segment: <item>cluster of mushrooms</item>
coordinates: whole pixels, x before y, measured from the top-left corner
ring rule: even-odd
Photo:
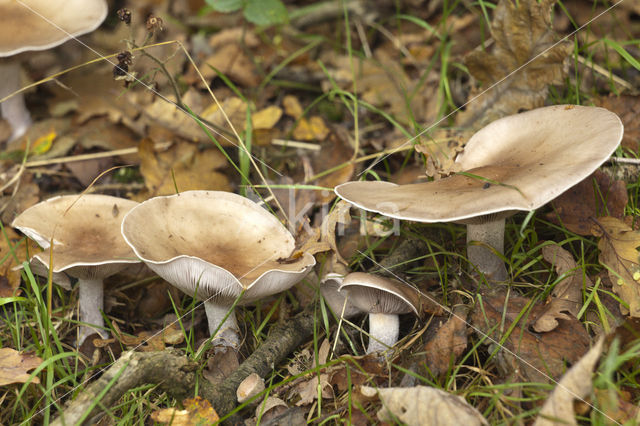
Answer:
[[[315,258],[308,253],[292,256],[295,244],[293,236],[272,214],[252,201],[232,193],[213,191],[190,191],[179,194],[153,198],[141,203],[104,195],[59,196],[40,203],[24,211],[11,224],[46,249],[31,259],[33,270],[67,274],[78,279],[81,328],[79,342],[96,330],[105,336],[102,314],[103,279],[141,260],[157,274],[187,294],[203,300],[214,344],[238,348],[240,344],[239,328],[232,307],[236,304],[243,305],[286,290],[301,280],[315,265]],[[503,262],[504,228],[505,218],[517,211],[530,211],[538,208],[590,175],[614,152],[622,139],[623,125],[615,114],[603,108],[561,105],[537,109],[497,120],[474,134],[456,161],[459,172],[436,181],[405,185],[374,181],[349,182],[335,188],[337,195],[358,207],[394,218],[423,222],[459,222],[467,225],[467,257],[473,269],[492,282],[508,281],[508,272]],[[322,294],[333,312],[345,317],[369,312],[369,337],[368,353],[386,351],[397,342],[399,331],[398,314],[419,313],[420,293],[410,285],[391,279],[360,272],[327,276],[321,283]]]

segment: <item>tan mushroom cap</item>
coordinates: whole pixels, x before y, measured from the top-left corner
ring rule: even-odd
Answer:
[[[64,271],[75,277],[86,278],[87,273],[92,277],[107,276],[122,268],[124,264],[140,262],[120,234],[120,225],[126,213],[139,203],[109,195],[87,194],[83,195],[70,195],[54,197],[28,208],[13,221],[12,227],[17,228],[34,240],[43,248],[48,249],[53,239],[53,272]],[[33,256],[48,268],[50,256],[49,249]],[[101,271],[97,272],[97,266]]]
[[[603,108],[568,105],[559,105],[541,108],[496,120],[473,135],[456,162],[467,175],[457,174],[437,181],[406,185],[375,181],[349,182],[336,187],[335,192],[342,198],[363,209],[380,213],[390,217],[425,222],[459,221],[477,216],[512,210],[534,210],[553,199],[594,172],[615,150],[622,139],[623,126],[617,115]]]
[[[186,293],[192,295],[196,293],[201,300],[211,297],[234,299],[246,288],[242,304],[286,290],[303,278],[315,263],[315,258],[307,253],[288,261],[295,247],[294,238],[274,216],[247,198],[232,193],[217,191],[187,191],[180,194],[149,199],[130,211],[122,223],[122,235],[135,252],[151,269]]]
[[[73,37],[93,31],[102,23],[108,12],[107,2],[103,0],[67,0],[63,1],[47,0],[0,0],[0,57],[5,57],[31,50],[45,50],[59,45]]]
[[[345,276],[339,289],[340,293],[345,291],[349,293],[348,301],[363,312],[389,314],[400,314],[412,312],[419,316],[420,297],[418,291],[412,287],[399,281],[372,274],[361,272],[354,272]]]

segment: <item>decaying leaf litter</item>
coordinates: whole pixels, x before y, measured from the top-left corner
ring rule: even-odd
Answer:
[[[305,2],[247,2],[235,11],[222,8],[221,3],[152,1],[109,6],[109,18],[81,40],[94,52],[72,41],[55,48],[23,55],[24,85],[35,82],[25,95],[34,123],[22,137],[10,140],[11,126],[3,122],[2,205],[3,236],[0,287],[2,314],[0,371],[5,378],[2,389],[2,423],[98,420],[106,410],[112,419],[152,418],[156,422],[193,424],[229,415],[247,422],[453,423],[465,412],[478,423],[605,419],[622,423],[637,419],[636,347],[638,304],[637,172],[609,164],[530,217],[520,213],[507,221],[505,256],[510,278],[504,283],[488,282],[470,271],[465,256],[464,227],[457,225],[420,225],[352,209],[335,199],[334,186],[363,177],[405,183],[444,178],[457,171],[454,160],[474,131],[499,118],[550,104],[601,105],[621,116],[626,132],[616,156],[634,158],[638,149],[637,90],[640,80],[637,61],[638,12],[628,0],[611,9],[582,0],[565,1],[562,9],[549,0],[471,4],[415,1],[399,3],[327,2],[316,8]],[[197,300],[186,296],[144,267],[129,268],[107,279],[103,309],[108,337],[89,339],[76,350],[78,284],[68,293],[68,276],[52,275],[22,262],[43,249],[13,231],[10,225],[17,215],[36,203],[61,194],[101,193],[138,201],[192,190],[237,192],[268,206],[298,241],[296,247],[282,263],[295,262],[304,253],[315,254],[317,266],[297,287],[238,309],[242,345],[239,352],[209,348],[205,313]],[[421,317],[402,316],[400,341],[385,355],[363,355],[368,343],[366,313],[343,319],[322,300],[317,286],[328,272],[373,271],[411,283],[422,295]],[[267,388],[240,405],[234,395],[244,373],[259,372]],[[194,378],[197,372],[220,387],[215,393],[203,385],[197,397]],[[91,412],[86,405],[106,387],[105,407]],[[161,384],[168,371],[179,383],[175,390]],[[122,367],[127,358],[149,370]],[[575,412],[565,401],[579,399]],[[425,399],[417,408],[405,403]],[[97,52],[111,59],[94,61]]]

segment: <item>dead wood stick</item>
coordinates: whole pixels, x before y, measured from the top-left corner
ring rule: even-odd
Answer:
[[[51,424],[57,426],[77,424],[83,418],[88,419],[98,414],[101,407],[109,407],[130,389],[145,384],[158,384],[160,390],[164,391],[174,398],[182,400],[195,394],[197,363],[191,361],[179,351],[174,348],[158,352],[126,352],[97,380],[90,385],[73,401],[66,407],[61,415]],[[236,407],[236,390],[241,381],[254,371],[263,378],[290,353],[300,346],[313,333],[314,319],[314,312],[308,308],[288,321],[275,327],[268,338],[258,348],[243,364],[221,383],[215,386],[204,380],[199,380],[199,391],[201,396],[210,401],[221,418]],[[99,399],[99,404],[94,403]]]

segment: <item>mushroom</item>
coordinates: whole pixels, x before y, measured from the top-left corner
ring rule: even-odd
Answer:
[[[43,264],[45,272],[52,268],[54,274],[63,272],[70,276],[78,279],[80,321],[94,326],[81,326],[78,343],[80,344],[95,330],[104,338],[108,334],[103,330],[104,322],[101,312],[103,308],[103,279],[125,268],[129,264],[139,262],[120,234],[120,226],[124,215],[139,203],[129,200],[105,195],[87,194],[82,196],[74,195],[58,196],[39,203],[25,210],[12,223],[12,227],[16,228],[35,241],[46,250],[33,256],[31,263],[37,265],[36,272]]]
[[[34,51],[50,49],[63,43],[70,39],[95,30],[107,16],[108,8],[105,0],[67,0],[63,1],[45,0],[0,0],[0,59],[0,74],[3,78],[0,84],[0,100],[20,89],[20,61],[16,58],[7,58],[26,51]],[[31,124],[30,114],[25,105],[23,93],[18,93],[0,104],[2,115],[12,127],[12,140],[23,135]]]
[[[363,272],[354,272],[346,275],[338,290],[347,294],[348,301],[363,312],[369,312],[369,342],[366,354],[386,351],[397,342],[399,334],[399,314],[412,312],[419,316],[420,296],[417,290],[410,286],[399,281]]]
[[[142,203],[127,214],[122,224],[122,234],[137,256],[160,276],[184,292],[203,300],[212,337],[217,332],[212,343],[237,349],[240,343],[235,315],[231,308],[236,300],[241,304],[246,304],[286,290],[302,279],[316,263],[314,257],[307,253],[291,257],[295,246],[294,238],[276,218],[254,202],[237,194],[217,191],[188,191],[179,194],[152,198]]]
[[[541,108],[496,120],[480,130],[471,137],[462,154],[455,160],[460,172],[436,181],[405,185],[397,185],[387,182],[349,182],[336,187],[335,191],[339,196],[358,207],[394,218],[425,222],[460,222],[467,225],[468,259],[488,280],[505,281],[508,275],[504,263],[500,257],[503,253],[505,217],[518,210],[526,211],[535,210],[556,197],[594,172],[617,149],[623,134],[623,126],[617,115],[603,108],[568,105],[559,105]]]
[[[322,297],[333,313],[338,317],[349,318],[363,312],[351,303],[345,295],[338,290],[344,281],[344,274],[333,272],[329,272],[320,282],[320,290]]]

